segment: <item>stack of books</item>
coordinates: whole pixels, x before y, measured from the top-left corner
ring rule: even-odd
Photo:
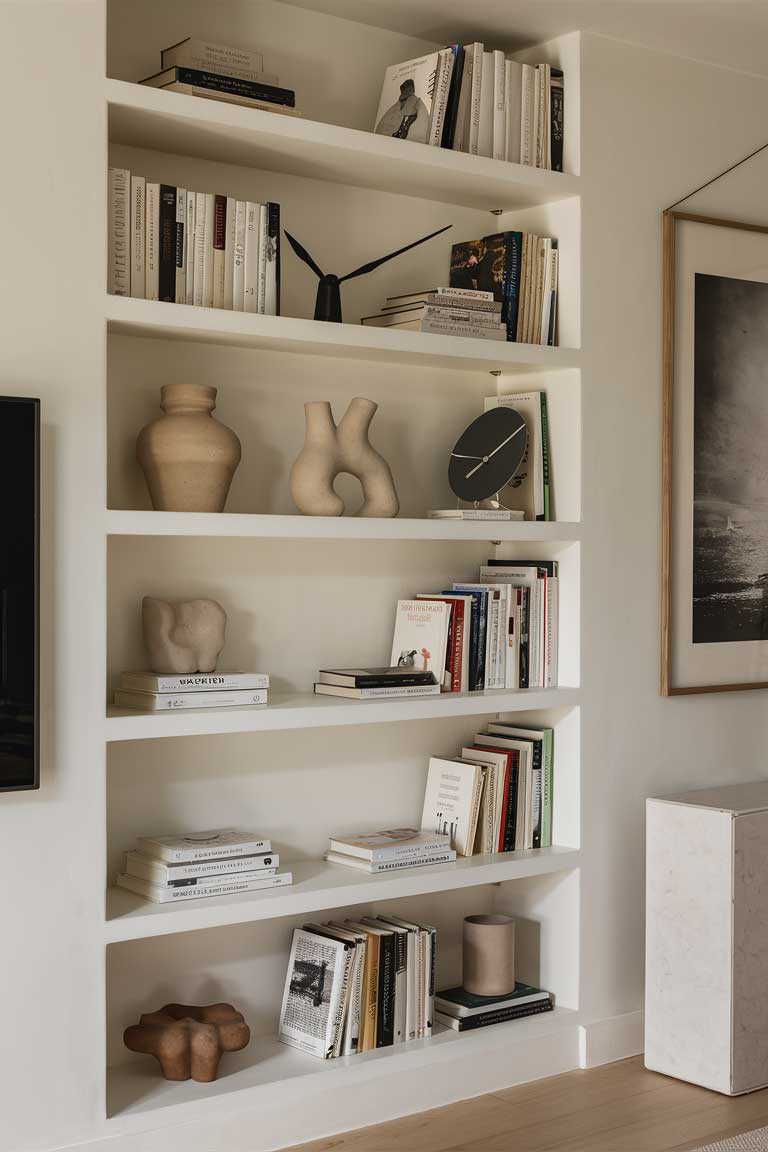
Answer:
[[[165,675],[148,672],[130,672],[121,674],[121,687],[115,692],[114,704],[118,707],[147,711],[233,707],[238,706],[267,705],[269,676],[264,674],[236,672],[218,672],[209,674]]]
[[[224,195],[194,191],[162,183],[154,183],[123,168],[109,168],[108,259],[108,290],[110,294],[252,313],[280,315],[280,208],[279,204],[247,202]]]
[[[453,245],[451,256],[450,287],[489,292],[501,308],[500,318],[509,341],[546,345],[556,345],[559,253],[557,240],[520,231],[508,231]]]
[[[365,1052],[432,1035],[436,952],[436,931],[433,927],[391,916],[363,917],[358,920],[335,921],[323,924],[309,923],[294,931],[279,1024],[279,1040],[323,1059]]]
[[[153,902],[162,903],[270,889],[292,884],[292,872],[278,872],[279,855],[272,852],[270,840],[261,838],[250,832],[233,829],[217,829],[193,833],[139,838],[137,842],[138,850],[127,852],[125,858],[125,871],[117,877],[117,885]]]
[[[554,1004],[552,995],[545,991],[517,982],[513,992],[506,995],[494,997],[484,997],[473,995],[461,987],[451,988],[438,993],[435,998],[435,1022],[461,1032],[521,1018],[553,1010]]]
[[[502,304],[494,299],[493,292],[459,287],[440,287],[402,296],[388,297],[381,313],[361,318],[361,323],[370,326],[379,326],[449,335],[466,336],[482,339],[503,340],[507,338],[506,326],[501,322]]]
[[[489,724],[485,732],[478,733],[453,757],[432,757],[429,762],[421,822],[422,835],[448,835],[452,846],[460,856],[466,856],[552,847],[554,750],[553,730],[497,721]]]
[[[341,864],[373,874],[454,861],[457,854],[447,833],[423,832],[410,827],[389,830],[332,837],[325,858],[328,862]]]
[[[460,581],[441,591],[416,593],[413,598],[398,600],[390,663],[416,672],[433,673],[445,692],[553,687],[557,685],[559,570],[557,561],[501,561],[493,559],[481,567],[477,582]]]
[[[387,699],[417,696],[440,695],[441,687],[432,671],[422,670],[410,665],[404,667],[398,666],[379,668],[320,670],[314,689],[316,694],[357,699]]]
[[[291,115],[301,115],[295,108],[295,94],[293,90],[278,87],[278,76],[263,72],[263,57],[261,53],[245,49],[226,46],[198,39],[187,38],[161,51],[161,70],[139,82],[144,85]]]
[[[486,50],[484,43],[475,42],[466,46],[456,45],[387,68],[375,125],[376,133],[506,161],[558,171],[563,171],[564,123],[564,72],[547,64],[524,64],[506,56],[502,50]]]

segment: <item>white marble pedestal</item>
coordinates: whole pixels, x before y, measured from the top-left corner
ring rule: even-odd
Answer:
[[[647,1068],[731,1095],[747,1092],[768,1085],[768,781],[698,791],[647,801],[647,904],[645,1062]]]

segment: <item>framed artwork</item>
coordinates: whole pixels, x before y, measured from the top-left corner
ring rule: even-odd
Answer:
[[[663,447],[661,692],[665,695],[768,688],[768,227],[668,210],[663,217]]]

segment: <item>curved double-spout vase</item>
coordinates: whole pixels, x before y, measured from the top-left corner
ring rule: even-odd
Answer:
[[[334,481],[340,473],[349,473],[359,481],[363,490],[364,502],[356,515],[372,517],[395,517],[399,510],[399,501],[389,465],[370,443],[367,435],[378,405],[368,399],[357,397],[352,400],[339,424],[335,424],[330,403],[323,401],[305,403],[306,432],[304,445],[291,470],[290,479],[291,495],[298,510],[306,515],[325,516],[342,516],[345,510],[344,502],[334,490]]]

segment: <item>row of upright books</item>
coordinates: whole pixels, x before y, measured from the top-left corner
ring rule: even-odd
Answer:
[[[142,837],[137,840],[137,850],[126,852],[124,870],[117,878],[116,885],[156,903],[167,903],[276,888],[293,884],[291,871],[279,872],[279,854],[272,852],[271,842],[251,832],[228,828],[181,834]]]
[[[146,179],[122,168],[109,168],[108,268],[108,290],[110,294],[278,316],[280,309],[280,206],[275,203],[260,204],[213,193],[198,192]]]
[[[386,70],[375,127],[376,133],[506,161],[558,171],[563,171],[564,125],[564,72],[547,64],[533,65],[516,61],[499,50],[487,50],[482,42],[463,45],[455,44],[419,58],[391,66]]]
[[[387,327],[483,339],[507,340],[506,326],[501,322],[502,304],[494,300],[493,292],[462,288],[439,287],[405,295],[387,298],[380,313],[362,318],[361,323],[368,326]]]
[[[161,51],[160,62],[161,70],[139,82],[143,85],[295,116],[302,115],[295,108],[295,94],[293,90],[280,87],[277,75],[264,72],[264,61],[261,53],[240,47],[227,46],[200,39],[187,38]]]
[[[279,1022],[279,1040],[315,1056],[328,1059],[391,1046],[432,1035],[435,990],[436,930],[430,926],[387,915],[323,923],[309,923],[294,931]]]
[[[144,711],[160,711],[264,705],[268,703],[269,676],[265,674],[223,671],[206,674],[167,675],[148,672],[127,672],[121,674],[120,686],[114,693],[114,706]]]

